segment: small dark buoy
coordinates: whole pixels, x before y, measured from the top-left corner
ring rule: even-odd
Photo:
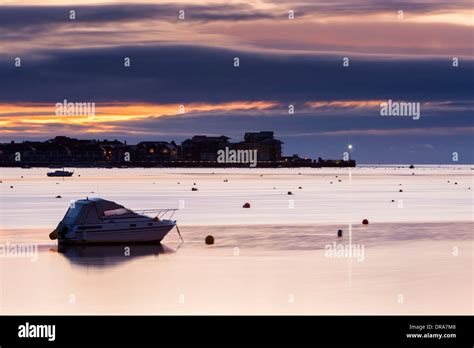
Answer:
[[[401,190],[400,188],[399,192],[403,192],[402,188]]]
[[[24,178],[24,176],[21,176],[21,178]]]
[[[244,204],[243,207],[244,208],[250,208],[250,206],[251,208],[250,203],[248,203],[248,202]]]
[[[412,163],[409,167],[409,169],[414,169],[415,168],[413,164]]]
[[[273,189],[276,189],[276,187],[273,187]]]
[[[80,173],[78,176],[79,177],[81,177]]]
[[[330,184],[333,184],[333,182],[330,182]]]
[[[180,182],[177,182],[177,184],[180,184]]]
[[[289,195],[293,195],[294,194],[290,191],[289,190],[287,194]]]
[[[10,186],[11,189],[13,189],[13,186]]]
[[[206,235],[205,242],[208,245],[213,245],[214,243],[214,237],[212,235],[208,235],[207,237]]]
[[[456,182],[453,184],[457,185],[459,183]]]
[[[193,185],[195,186],[196,184],[194,181]]]
[[[340,179],[338,179],[338,182],[342,182],[342,180]]]
[[[340,228],[337,232],[337,236],[340,237],[342,237],[343,233],[343,232]]]
[[[227,182],[228,182],[228,179],[225,179],[222,181]]]
[[[447,182],[448,183],[450,183],[449,179]]]
[[[396,201],[392,199],[391,202],[395,202]]]
[[[192,187],[192,189],[190,190],[194,191],[198,191],[198,188]]]
[[[59,195],[58,195],[54,198],[63,198]]]
[[[300,187],[299,185],[298,189],[302,189],[301,185]]]
[[[260,177],[263,177],[263,174],[261,174]]]
[[[399,184],[399,186],[402,186],[402,184]]]
[[[412,173],[412,175],[415,175],[415,173]]]
[[[301,175],[300,171],[298,174],[299,175]]]
[[[338,178],[337,174],[335,177]]]
[[[367,219],[363,219],[362,222],[362,224],[367,225],[369,224],[369,221]]]

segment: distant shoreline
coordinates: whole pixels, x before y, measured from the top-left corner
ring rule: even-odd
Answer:
[[[135,163],[124,165],[123,163],[117,164],[102,164],[90,165],[66,163],[60,164],[42,164],[32,163],[24,164],[0,163],[0,168],[21,168],[25,169],[38,168],[56,169],[65,168],[111,169],[141,168],[145,169],[168,168],[196,168],[223,169],[227,168],[256,169],[301,168],[313,168],[317,169],[322,168],[366,168],[370,167],[377,168],[404,168],[408,169],[425,168],[444,168],[463,167],[470,166],[474,167],[474,163],[444,164],[372,164],[368,163],[353,165],[346,163],[342,163],[338,165],[334,165],[330,164],[322,165],[315,164],[307,165],[288,163],[259,163],[256,167],[252,168],[247,164],[233,164],[212,162],[192,163],[182,162],[184,163],[171,162],[173,163],[166,162],[162,163]],[[415,168],[410,168],[411,165]]]
[[[96,164],[86,165],[88,164],[60,163],[17,163],[0,163],[0,167],[7,168],[21,168],[25,169],[36,168],[46,168],[57,169],[65,167],[70,168],[104,168],[108,169],[117,168],[252,168],[247,163],[221,163],[210,161],[202,161],[198,162],[190,161],[174,161],[170,162],[131,163],[124,164],[123,162],[118,163]],[[258,162],[257,166],[253,168],[326,168],[340,168],[355,167],[356,165],[355,161],[341,161],[326,163],[317,163],[281,162]]]

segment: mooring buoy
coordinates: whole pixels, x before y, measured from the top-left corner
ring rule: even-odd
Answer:
[[[208,235],[207,237],[206,235],[205,242],[208,245],[213,245],[214,243],[214,237],[212,235]]]

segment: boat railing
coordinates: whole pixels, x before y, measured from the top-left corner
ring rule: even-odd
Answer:
[[[160,220],[165,218],[166,217],[168,219],[172,219],[173,216],[178,209],[145,209],[141,210],[132,210],[136,213],[142,215],[154,215]]]

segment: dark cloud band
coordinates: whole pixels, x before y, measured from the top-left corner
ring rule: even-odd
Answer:
[[[106,49],[83,49],[79,51],[64,51],[46,52],[47,59],[34,60],[34,56],[23,56],[21,69],[13,66],[13,56],[0,60],[0,74],[5,86],[0,93],[0,102],[51,102],[64,99],[91,100],[97,102],[119,101],[164,103],[223,102],[238,100],[273,100],[285,103],[324,100],[368,100],[403,99],[421,102],[428,101],[467,101],[472,100],[474,61],[461,61],[458,68],[452,67],[451,61],[446,59],[428,60],[382,60],[352,59],[350,67],[346,68],[342,66],[342,57],[264,55],[201,47],[181,46],[154,47],[122,47]],[[124,67],[124,57],[131,57],[131,68]],[[233,63],[235,56],[240,58],[240,67],[234,67]]]

